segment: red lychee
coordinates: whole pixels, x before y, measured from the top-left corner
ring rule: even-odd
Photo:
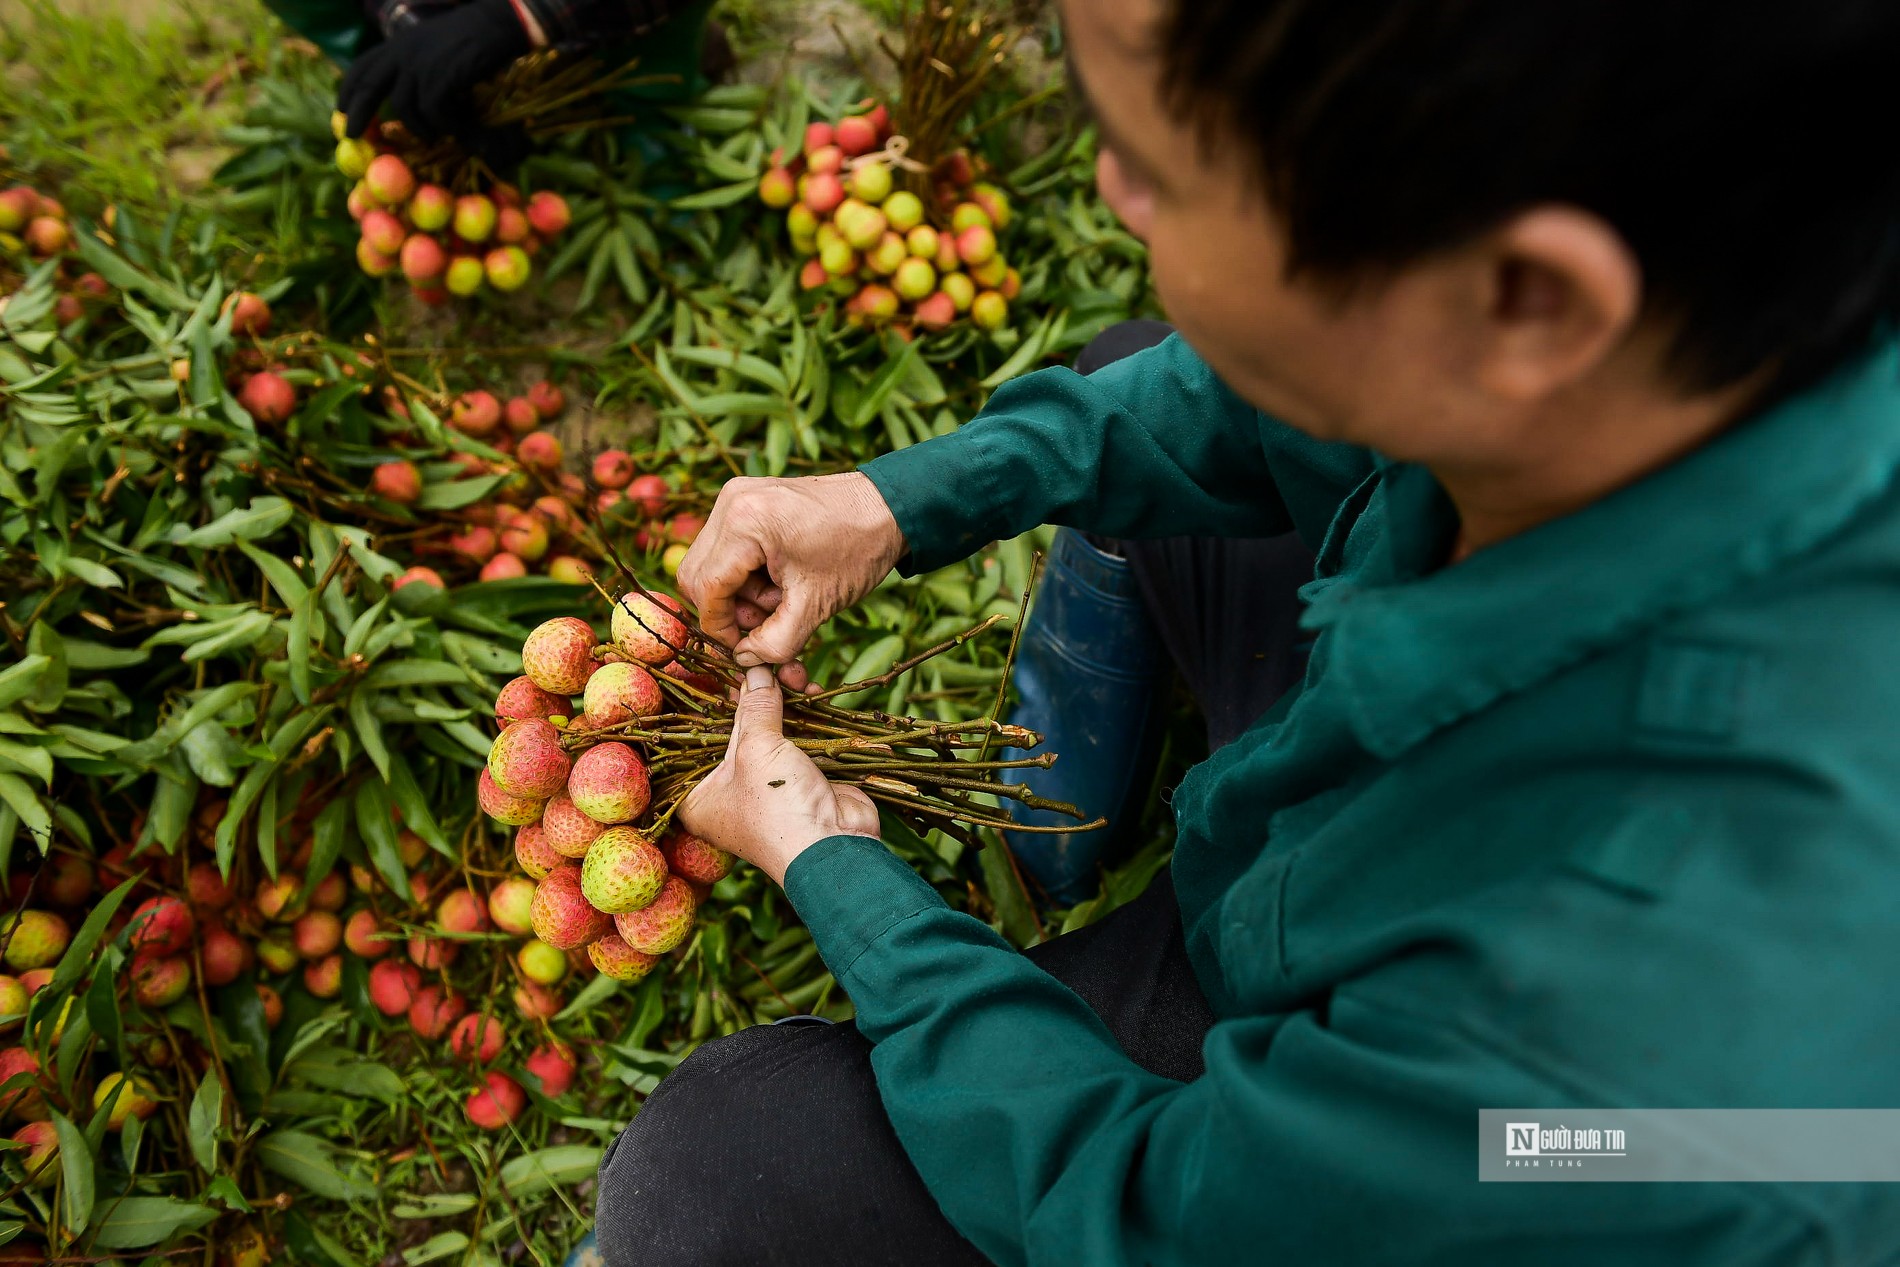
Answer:
[[[340,955],[334,953],[305,965],[303,972],[303,980],[306,990],[315,997],[321,999],[332,999],[340,996],[342,985],[342,960]]]
[[[187,895],[191,906],[202,912],[220,911],[228,907],[234,899],[235,895],[216,864],[211,862],[202,862],[193,865],[187,873],[186,882]]]
[[[301,881],[292,875],[281,875],[276,880],[260,879],[254,895],[253,903],[260,915],[267,920],[289,923],[301,915],[307,903],[303,894]]]
[[[541,798],[551,797],[567,783],[571,763],[561,744],[561,731],[546,720],[530,718],[510,723],[495,740],[490,752],[487,769],[495,783],[502,791],[518,796]]]
[[[35,893],[52,905],[69,908],[81,905],[92,894],[93,884],[91,868],[86,859],[76,854],[60,852],[49,855],[39,872],[34,887]]]
[[[526,1094],[516,1082],[503,1073],[492,1071],[485,1075],[483,1087],[470,1096],[465,1107],[470,1123],[483,1130],[498,1131],[521,1116],[527,1106]]]
[[[477,803],[482,811],[505,825],[522,826],[535,822],[540,818],[544,802],[541,798],[516,795],[502,791],[485,768],[479,774],[477,782]]]
[[[592,465],[592,479],[603,489],[624,489],[634,477],[634,466],[631,456],[622,449],[608,449],[596,456]]]
[[[333,871],[321,878],[311,891],[310,905],[318,910],[330,912],[340,911],[347,897],[348,891],[347,882],[341,872]],[[299,865],[307,865],[307,858]]]
[[[587,749],[574,763],[567,781],[567,791],[575,806],[584,814],[598,822],[610,824],[630,822],[646,809],[651,797],[647,766],[632,748],[625,744],[608,742]]]
[[[537,887],[531,907],[532,923],[537,939],[559,950],[576,949],[595,941],[610,928],[609,917],[589,904],[581,890],[581,866],[568,861],[548,875]]]
[[[254,953],[249,943],[235,934],[219,926],[207,926],[202,933],[200,950],[205,985],[215,988],[229,984],[251,968],[254,961]]]
[[[385,207],[396,207],[407,202],[416,191],[416,182],[412,171],[401,158],[393,154],[381,154],[370,161],[362,179],[370,195]]]
[[[23,1120],[35,1121],[48,1117],[43,1095],[44,1085],[39,1062],[31,1052],[21,1046],[0,1050],[0,1086],[19,1075],[27,1076],[19,1085],[0,1093],[0,1113],[9,1113]]]
[[[374,494],[404,505],[413,504],[420,496],[422,489],[421,473],[413,463],[401,460],[380,463],[372,472],[369,489]]]
[[[504,421],[510,431],[519,436],[533,431],[539,424],[540,418],[533,405],[525,396],[516,396],[509,399],[504,406]]]
[[[195,921],[187,904],[177,897],[167,895],[148,899],[135,909],[128,924],[130,949],[134,952],[160,956],[179,954],[189,946],[195,927]]]
[[[527,574],[526,564],[518,555],[504,552],[497,554],[482,566],[478,579],[483,582],[490,582],[522,578]]]
[[[267,1028],[274,1029],[282,1020],[284,1007],[281,997],[275,989],[259,982],[256,986],[256,993],[262,1007]]]
[[[634,828],[622,826],[609,828],[593,841],[582,864],[581,893],[595,909],[611,915],[635,910],[655,900],[667,875],[666,861],[660,849]]]
[[[502,413],[499,401],[485,389],[465,393],[456,400],[451,410],[450,426],[468,435],[480,437],[491,435],[502,422]]]
[[[493,1018],[471,1013],[457,1021],[450,1034],[449,1045],[454,1055],[465,1062],[481,1065],[491,1064],[505,1044],[506,1033],[502,1025]]]
[[[547,238],[551,238],[561,233],[570,224],[571,214],[565,199],[552,191],[536,191],[529,201],[526,212],[528,220],[535,232]]]
[[[190,986],[191,967],[183,956],[162,956],[147,954],[134,957],[130,969],[131,991],[135,1003],[150,1008],[166,1008],[184,997]]]
[[[614,916],[615,929],[630,947],[650,954],[663,954],[679,945],[691,931],[698,902],[686,881],[676,876],[668,876],[658,896],[646,907]]]
[[[383,936],[388,930],[375,912],[366,908],[353,913],[344,925],[343,940],[345,947],[358,956],[367,959],[378,959],[387,954],[393,947],[393,942]]]
[[[542,1094],[551,1098],[561,1096],[572,1086],[577,1070],[577,1062],[572,1048],[557,1040],[534,1050],[523,1062],[524,1069],[539,1078]]]
[[[594,630],[587,622],[575,617],[560,617],[545,622],[532,631],[521,650],[524,673],[544,690],[568,696],[580,693],[599,664],[593,657],[593,649],[598,643]]]
[[[413,936],[406,942],[406,953],[413,964],[424,971],[432,972],[449,967],[459,955],[459,947],[456,943],[436,937]]]
[[[481,525],[473,525],[464,532],[450,537],[448,543],[449,548],[465,562],[477,564],[484,564],[493,557],[497,549],[496,535],[491,528]]]
[[[436,910],[436,921],[441,928],[450,933],[467,934],[486,932],[489,926],[487,912],[483,900],[467,888],[459,888],[451,891],[443,898]]]
[[[334,952],[341,943],[343,930],[342,922],[334,913],[326,910],[310,910],[296,920],[292,927],[293,943],[299,957],[307,961],[321,959]]]
[[[532,881],[519,876],[503,879],[490,891],[487,901],[488,915],[494,925],[502,931],[517,935],[525,935],[532,931],[532,903],[535,886]]]
[[[652,517],[660,515],[664,509],[670,492],[663,477],[656,474],[643,474],[632,479],[626,489],[626,495],[637,502],[642,515]]]
[[[686,627],[676,614],[651,596],[638,593],[629,593],[622,596],[614,606],[611,623],[613,643],[627,659],[648,665],[661,665],[674,658],[677,648],[684,646],[687,636]]]
[[[541,824],[537,822],[523,826],[517,834],[515,842],[515,855],[517,863],[525,874],[536,880],[542,879],[563,861],[563,856],[547,844]]]
[[[642,666],[618,662],[604,665],[589,680],[584,691],[584,711],[589,723],[597,727],[619,724],[636,718],[653,716],[664,710],[661,691],[651,674]]]
[[[530,719],[545,720],[555,717],[571,719],[575,713],[567,697],[543,689],[527,676],[521,676],[510,680],[498,695],[495,706],[496,725],[505,726],[511,722]]]
[[[516,987],[511,996],[518,1013],[523,1019],[531,1022],[551,1019],[561,1011],[563,1005],[560,995],[548,986],[532,981],[525,981]]]
[[[565,411],[566,405],[565,395],[561,388],[547,380],[538,380],[530,385],[527,391],[527,397],[542,420],[551,421],[557,418]]]
[[[425,985],[416,992],[407,1012],[410,1025],[419,1036],[428,1040],[438,1040],[445,1036],[450,1028],[467,1010],[467,1003],[460,994],[437,985]]]
[[[557,437],[546,431],[537,431],[522,437],[516,449],[516,458],[524,468],[545,473],[558,470],[563,460],[562,447]]]
[[[296,406],[296,393],[290,383],[279,374],[268,370],[253,374],[244,383],[239,392],[239,404],[258,421],[267,424],[277,424],[285,421],[294,413]]]
[[[390,586],[392,593],[411,585],[420,585],[440,591],[447,586],[440,574],[433,569],[423,566],[410,566]]]
[[[370,967],[368,978],[368,991],[372,1004],[387,1017],[403,1016],[416,1001],[422,987],[421,972],[411,964],[396,960],[383,960]]]
[[[607,934],[588,946],[587,951],[591,962],[602,974],[623,982],[637,981],[645,977],[659,961],[659,957],[633,949],[615,932]]]
[[[20,1147],[16,1154],[29,1183],[37,1187],[50,1186],[59,1176],[59,1146],[57,1129],[50,1121],[38,1121],[25,1123],[10,1138]],[[20,1262],[34,1261],[29,1257],[16,1260]]]
[[[676,827],[664,839],[661,846],[669,869],[672,873],[695,884],[712,885],[730,874],[737,859],[732,854],[716,848],[681,828]]]

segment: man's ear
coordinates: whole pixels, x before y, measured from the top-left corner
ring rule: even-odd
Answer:
[[[1622,237],[1602,218],[1568,205],[1535,206],[1512,217],[1475,244],[1485,275],[1485,330],[1476,368],[1482,388],[1503,399],[1526,405],[1547,398],[1589,374],[1609,356],[1635,325],[1642,302],[1642,277],[1637,259]]]

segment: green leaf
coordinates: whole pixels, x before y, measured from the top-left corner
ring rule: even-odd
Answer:
[[[222,1124],[223,1087],[214,1070],[207,1070],[199,1084],[188,1111],[188,1137],[192,1155],[206,1175],[216,1175],[218,1171],[217,1160],[218,1145],[216,1135]]]
[[[372,1200],[380,1194],[377,1187],[346,1174],[338,1167],[328,1144],[318,1137],[294,1130],[278,1130],[264,1136],[256,1144],[256,1155],[265,1167],[317,1195],[337,1200]]]
[[[51,980],[44,989],[52,992],[55,997],[75,984],[85,972],[91,960],[92,954],[124,899],[142,878],[142,874],[127,879],[103,897],[90,911],[62,957]]]
[[[448,855],[452,850],[415,778],[414,773],[400,749],[390,754],[390,767],[387,780],[389,795],[401,815],[403,824],[410,830],[416,832],[431,848]]]
[[[463,508],[490,496],[503,480],[503,475],[489,475],[426,485],[413,505],[418,510],[451,510]]]
[[[294,507],[283,498],[271,496],[253,498],[248,507],[235,509],[198,528],[177,534],[172,544],[193,548],[212,548],[229,546],[240,539],[254,541],[266,538],[285,527],[295,515]]]
[[[563,1145],[537,1150],[512,1159],[501,1168],[499,1177],[511,1194],[518,1198],[553,1187],[563,1187],[582,1182],[597,1175],[604,1149],[595,1145]]]
[[[31,786],[17,775],[0,773],[0,801],[18,817],[20,823],[33,839],[40,854],[44,855],[50,846],[52,834],[52,821],[49,809],[34,792]]]
[[[465,1233],[454,1231],[438,1232],[422,1243],[402,1252],[401,1258],[407,1267],[416,1267],[462,1253],[470,1244],[469,1237]]]
[[[0,709],[6,708],[28,696],[35,688],[39,675],[53,662],[47,655],[28,655],[0,673]]]
[[[902,636],[893,634],[881,638],[861,648],[843,675],[843,685],[879,676],[893,667],[901,657],[905,644]],[[868,694],[868,689],[845,693],[837,697],[837,703],[843,707],[853,707]]]
[[[62,1177],[64,1181],[62,1196],[63,1212],[68,1231],[75,1235],[85,1230],[93,1210],[95,1187],[95,1160],[83,1131],[63,1114],[52,1112],[51,1117],[58,1139]]]
[[[110,568],[93,560],[70,554],[61,562],[61,569],[67,574],[95,588],[124,588],[125,584],[122,578]]]
[[[351,810],[351,802],[339,797],[328,801],[317,815],[312,825],[312,851],[305,878],[306,887],[312,887],[330,873],[341,854]]]
[[[104,1213],[95,1226],[92,1242],[93,1248],[112,1249],[139,1249],[158,1245],[175,1235],[204,1226],[217,1218],[217,1211],[205,1206],[168,1197],[125,1197],[109,1204],[102,1203]]]
[[[53,759],[45,748],[17,743],[6,739],[0,739],[0,763],[12,766],[21,772],[36,775],[44,785],[50,786],[53,774]]]
[[[347,709],[353,733],[386,784],[390,771],[390,755],[382,735],[381,725],[374,715],[372,709],[373,692],[361,685],[351,693]]]
[[[386,787],[375,780],[365,779],[358,785],[354,798],[354,808],[358,834],[363,840],[371,862],[394,893],[408,892],[408,878],[401,859],[396,830],[390,814],[390,803]]]
[[[757,187],[756,181],[749,179],[672,200],[666,205],[675,210],[691,210],[714,209],[735,205],[753,194]]]
[[[247,541],[241,540],[237,543],[240,550],[258,566],[286,606],[292,608],[300,607],[310,590],[292,565],[283,559],[258,549]]]

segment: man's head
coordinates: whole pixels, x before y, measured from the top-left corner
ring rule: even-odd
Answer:
[[[1784,391],[1811,381],[1853,355],[1900,312],[1900,148],[1890,140],[1895,73],[1900,67],[1900,4],[1876,0],[1062,0],[1074,68],[1103,128],[1103,195],[1150,246],[1155,282],[1173,321],[1229,383],[1255,403],[1317,434],[1371,444],[1396,457],[1482,466],[1530,443],[1555,404],[1610,383],[1685,398]]]

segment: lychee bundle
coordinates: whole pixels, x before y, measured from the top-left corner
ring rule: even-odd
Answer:
[[[55,281],[60,292],[54,306],[55,320],[62,328],[88,315],[112,296],[112,288],[102,275],[94,271],[75,272],[74,236],[65,209],[58,199],[22,183],[0,190],[0,254],[38,261],[60,259]],[[10,274],[0,284],[0,298],[20,279]],[[0,276],[9,272],[0,266]]]
[[[362,139],[342,136],[342,115],[332,119],[338,139],[334,160],[339,171],[357,182],[348,196],[348,211],[361,227],[356,256],[361,271],[375,278],[401,273],[424,303],[440,304],[452,297],[471,297],[486,288],[508,294],[523,288],[532,274],[531,257],[566,229],[572,217],[565,199],[549,190],[538,191],[524,201],[515,186],[495,180],[457,194],[445,185],[420,181],[405,159],[382,144],[382,132],[374,125]]]
[[[964,316],[984,330],[1000,330],[1009,323],[1009,304],[1020,291],[1020,278],[1002,253],[997,236],[1011,223],[1011,209],[1006,195],[994,185],[979,183],[969,155],[958,151],[930,171],[931,202],[901,184],[900,173],[919,166],[906,158],[903,138],[893,136],[887,107],[867,102],[868,109],[833,122],[813,122],[806,129],[801,154],[790,159],[776,151],[758,189],[765,205],[785,211],[793,248],[809,257],[799,274],[802,289],[844,295],[847,318],[862,324],[888,324],[929,331],[944,330]]]
[[[476,802],[487,816],[514,829],[516,862],[536,882],[530,916],[536,937],[555,952],[584,948],[597,970],[627,982],[649,974],[662,956],[686,941],[714,885],[730,873],[734,860],[673,822],[681,800],[718,765],[730,737],[739,672],[723,649],[705,638],[682,603],[637,586],[614,601],[607,642],[581,617],[558,617],[535,628],[522,647],[523,675],[506,685],[496,702],[497,735],[476,785]],[[939,827],[975,845],[974,828],[1016,829],[1008,812],[977,798],[983,794],[1080,817],[1076,810],[996,779],[1003,769],[1050,766],[1056,758],[989,759],[991,747],[1034,748],[1041,736],[985,717],[959,722],[927,721],[841,707],[838,695],[883,683],[997,624],[993,618],[870,681],[785,699],[785,731],[833,780],[857,785],[887,810],[921,828]],[[1028,830],[1087,830],[1098,823]]]

